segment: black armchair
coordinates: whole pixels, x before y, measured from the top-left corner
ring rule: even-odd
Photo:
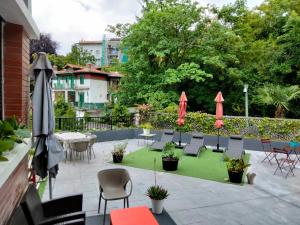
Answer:
[[[82,194],[53,199],[42,203],[39,197],[38,192],[34,186],[30,185],[21,202],[22,208],[29,224],[36,225],[47,225],[60,223],[69,224],[74,224],[78,225],[81,224],[85,224],[85,212],[82,212],[82,201],[83,197]]]
[[[13,213],[8,224],[9,225],[29,225],[29,223],[28,223],[23,211],[21,207],[17,207],[15,211]]]

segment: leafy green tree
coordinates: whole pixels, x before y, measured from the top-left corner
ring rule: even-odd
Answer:
[[[74,107],[69,103],[65,102],[64,98],[61,96],[59,96],[56,101],[54,105],[55,117],[75,117],[76,115]]]
[[[62,70],[64,66],[68,63],[66,57],[62,55],[48,54],[48,58],[52,65],[56,65],[58,70]]]
[[[66,62],[68,63],[80,65],[85,65],[88,63],[95,64],[96,60],[94,56],[89,52],[76,44],[72,46],[71,51],[71,52],[66,55]]]
[[[285,114],[286,113],[284,112],[289,110],[289,105],[290,101],[296,99],[300,97],[300,90],[299,86],[295,85],[291,86],[284,86],[271,84],[267,84],[257,90],[257,95],[255,100],[258,104],[267,105],[271,105],[276,107],[275,116],[277,118],[283,118]]]

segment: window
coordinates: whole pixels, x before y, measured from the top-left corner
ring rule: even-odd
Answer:
[[[71,89],[75,88],[74,87],[74,77],[72,76],[70,77],[71,81]]]
[[[84,75],[80,75],[80,84],[84,84]]]
[[[4,25],[4,21],[0,15],[0,119],[3,119],[4,115],[3,117],[3,41]]]
[[[82,107],[84,103],[84,92],[77,93],[79,94],[79,107]]]

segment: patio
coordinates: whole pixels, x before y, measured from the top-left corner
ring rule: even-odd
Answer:
[[[280,175],[273,175],[275,168],[275,163],[271,166],[267,163],[260,163],[265,153],[254,151],[246,151],[251,153],[250,161],[251,165],[248,171],[256,172],[255,184],[242,186],[222,183],[166,173],[162,172],[157,172],[157,179],[159,184],[164,186],[169,190],[170,194],[164,205],[166,210],[178,225],[216,224],[298,224],[300,219],[299,213],[300,203],[300,189],[299,170],[295,169],[295,177],[289,177],[286,179]],[[84,197],[83,204],[83,210],[85,210],[88,216],[97,215],[98,200],[99,196],[98,183],[96,175],[98,171],[105,168],[122,167],[126,168],[130,173],[133,183],[133,193],[129,200],[130,206],[137,206],[146,205],[151,208],[150,200],[145,195],[146,190],[149,186],[154,184],[154,176],[153,171],[121,166],[109,163],[111,160],[111,151],[116,143],[128,141],[127,153],[144,147],[144,143],[135,139],[130,140],[103,142],[99,142],[94,145],[96,157],[91,160],[89,164],[86,160],[77,160],[60,164],[60,169],[57,177],[54,183],[53,197],[62,196],[82,192]],[[108,203],[108,210],[116,208],[122,208],[122,201],[113,201]],[[48,185],[43,196],[43,200],[47,200],[49,196]],[[101,206],[101,213],[103,213],[103,206]]]

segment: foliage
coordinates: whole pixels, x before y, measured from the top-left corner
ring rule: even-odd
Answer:
[[[56,55],[56,51],[58,47],[58,43],[52,40],[51,36],[50,34],[42,33],[40,34],[40,38],[35,40],[36,39],[31,39],[30,42],[30,62],[34,61],[33,60],[33,54],[40,52],[43,52]]]
[[[94,64],[95,64],[96,60],[94,56],[88,51],[83,49],[83,48],[76,44],[74,44],[71,49],[71,53],[70,51],[65,57],[64,55],[48,54],[48,58],[52,65],[56,65],[58,70],[64,69],[63,68],[67,63],[72,64],[80,65],[84,66],[89,63]]]
[[[167,142],[169,143],[166,143],[164,147],[163,152],[162,158],[164,159],[171,160],[179,160],[180,156],[178,153],[175,153],[175,144],[171,142]]]
[[[58,96],[56,101],[54,105],[55,116],[56,118],[63,117],[75,117],[76,115],[74,107],[69,103],[65,102],[64,97],[62,96]]]
[[[83,49],[83,48],[76,44],[72,46],[71,51],[71,52],[66,55],[66,61],[69,63],[78,65],[82,65],[84,66],[89,63],[94,64],[95,64],[96,60],[94,56],[88,51]]]
[[[165,199],[169,196],[168,191],[167,189],[163,188],[164,187],[157,185],[153,185],[155,186],[151,186],[147,189],[146,196],[147,196],[152,199],[157,200],[161,200]]]
[[[146,122],[148,123],[144,123],[140,125],[141,128],[146,129],[151,129],[154,127],[150,124],[152,123]]]
[[[228,171],[235,173],[239,173],[244,171],[244,169],[250,166],[250,164],[246,164],[243,159],[230,159],[227,163],[227,167]]]
[[[286,140],[290,140],[297,135],[300,129],[300,120],[281,119],[265,118],[249,118],[249,124],[258,128],[259,132],[259,137],[255,134],[245,134],[246,137],[256,138],[265,137],[269,137],[273,139]],[[217,130],[214,126],[215,116],[210,114],[195,112],[188,112],[185,118],[185,128],[184,132],[195,131],[200,131],[206,134],[215,135],[217,134]],[[172,113],[165,113],[158,112],[154,113],[151,113],[149,117],[149,121],[155,129],[174,129],[178,116],[176,112]],[[246,127],[246,123],[245,118],[241,117],[224,117],[223,120],[225,125],[220,131],[220,135],[227,136],[236,134],[240,134]]]
[[[121,144],[114,145],[114,150],[112,151],[112,155],[119,156],[123,156],[126,151],[127,150],[125,150],[128,144],[129,143],[119,143]]]
[[[224,114],[229,115],[235,114],[242,115],[244,111],[244,103],[243,84],[249,84],[250,115],[257,116],[269,117],[274,115],[272,106],[266,105],[257,106],[255,99],[257,89],[263,88],[265,83],[270,83],[275,85],[290,86],[299,84],[300,78],[300,41],[300,4],[295,0],[265,0],[258,6],[252,9],[247,8],[245,0],[239,0],[219,8],[212,6],[200,7],[195,1],[185,0],[154,0],[150,1],[142,0],[141,2],[143,7],[141,15],[133,25],[119,24],[110,27],[112,32],[117,33],[123,38],[122,45],[128,49],[129,62],[121,66],[124,76],[121,81],[121,85],[118,95],[118,100],[123,104],[129,105],[140,104],[151,104],[153,108],[161,110],[173,103],[178,103],[178,97],[182,90],[188,92],[188,111],[199,111],[212,114],[215,110],[214,98],[217,92],[221,90],[225,99],[224,106]],[[295,106],[286,111],[285,115],[290,118],[296,118],[300,116],[300,110],[299,98],[289,101]]]
[[[112,117],[116,119],[119,119],[128,117],[130,114],[127,107],[124,105],[119,104],[115,104],[113,109],[112,110]]]
[[[289,102],[300,97],[300,88],[296,85],[290,86],[286,86],[270,84],[267,84],[257,90],[257,95],[255,99],[256,102],[260,104],[271,105],[276,106],[275,117],[280,118],[284,117],[285,110],[289,110]]]
[[[17,143],[22,143],[22,136],[18,136],[18,134],[21,134],[20,129],[21,131],[20,124],[19,126],[15,118],[10,118],[6,120],[0,120],[0,161],[5,161],[9,160],[7,158],[3,156],[3,152],[7,151],[12,150],[16,142]],[[19,130],[19,133],[17,134],[16,135],[16,130]]]

